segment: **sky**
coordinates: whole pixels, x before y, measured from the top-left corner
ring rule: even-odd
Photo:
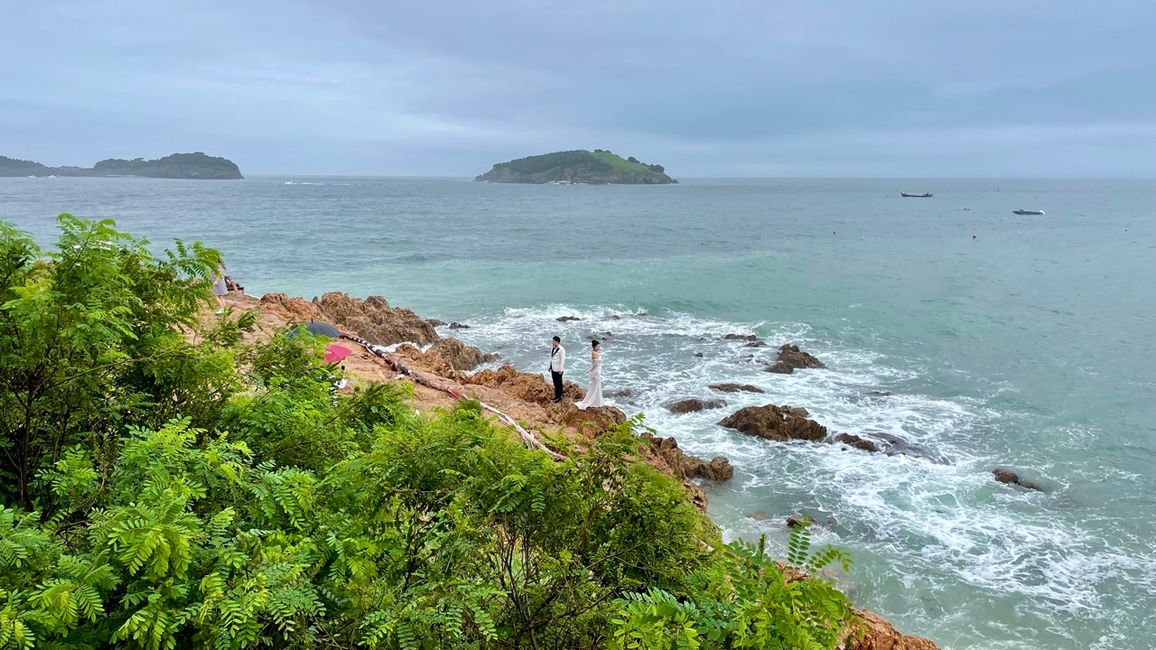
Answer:
[[[198,150],[231,158],[248,174],[306,174],[474,176],[500,161],[562,149],[601,148],[661,164],[678,177],[918,176],[1156,178],[1156,3],[1151,0],[921,0],[784,2],[773,0],[709,2],[630,0],[535,1],[245,0],[0,0],[0,154],[57,165]]]

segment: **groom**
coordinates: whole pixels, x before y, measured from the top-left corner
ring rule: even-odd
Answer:
[[[565,350],[558,336],[554,336],[552,340],[552,346],[549,367],[553,383],[554,391],[554,395],[553,402],[557,403],[562,400],[563,392],[563,375],[565,367]]]

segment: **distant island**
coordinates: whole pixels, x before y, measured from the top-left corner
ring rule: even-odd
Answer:
[[[666,174],[663,166],[655,164],[644,164],[633,157],[623,158],[606,149],[564,151],[532,156],[493,165],[491,170],[476,177],[475,181],[503,183],[610,184],[669,184],[679,182]]]
[[[71,166],[49,167],[37,162],[16,159],[0,156],[0,177],[53,176],[84,177],[110,177],[123,176],[176,179],[243,179],[237,164],[225,158],[209,156],[201,152],[190,153],[177,153],[155,160],[139,158],[133,160],[109,159],[98,162],[91,168]]]

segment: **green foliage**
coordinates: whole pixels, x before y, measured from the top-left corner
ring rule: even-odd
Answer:
[[[62,216],[60,252],[46,256],[26,236],[0,224],[0,343],[4,468],[0,493],[0,650],[19,648],[385,648],[833,648],[851,619],[847,601],[826,579],[799,577],[768,560],[761,545],[725,544],[673,480],[638,461],[640,420],[633,420],[554,461],[493,425],[474,401],[420,417],[408,406],[408,385],[384,382],[334,397],[330,370],[320,362],[320,341],[304,333],[282,332],[262,343],[242,347],[240,334],[253,320],[234,315],[202,322],[196,317],[208,296],[204,280],[217,261],[216,253],[193,244],[159,260],[107,222],[89,223]],[[789,560],[812,573],[844,556],[833,549],[812,553],[805,529],[792,535]]]
[[[598,149],[593,151],[581,150],[564,151],[532,156],[497,164],[488,172],[475,179],[481,181],[529,183],[545,183],[559,181],[596,184],[665,184],[678,182],[665,174],[661,165],[646,165],[633,158],[625,159],[609,151]]]
[[[225,158],[210,156],[198,152],[173,154],[156,160],[146,160],[139,158],[131,160],[111,159],[100,161],[91,168],[73,166],[57,167],[48,167],[39,163],[0,156],[0,176],[135,176],[160,178],[211,179],[241,179],[242,175],[236,164]]]
[[[133,160],[111,159],[101,161],[95,164],[92,170],[94,175],[126,175],[162,178],[207,179],[239,179],[243,177],[235,163],[225,158],[210,156],[200,152],[195,153],[177,153],[155,160],[146,160],[139,158]]]
[[[88,222],[61,214],[59,239],[55,251],[40,251],[27,236],[0,224],[0,432],[0,496],[29,506],[38,496],[33,482],[38,472],[54,464],[66,448],[85,443],[101,463],[108,460],[119,432],[132,425],[157,426],[174,417],[189,416],[199,425],[211,425],[216,407],[239,388],[231,346],[239,340],[239,330],[252,322],[241,319],[218,325],[198,344],[189,344],[184,330],[195,327],[201,303],[210,297],[208,282],[220,255],[197,244],[177,246],[162,259],[151,255],[146,242],[116,231],[111,221]]]
[[[653,589],[643,594],[633,594],[618,601],[619,610],[612,622],[615,628],[610,648],[661,648],[772,649],[782,650],[835,648],[853,622],[850,606],[845,596],[829,581],[798,574],[771,561],[767,556],[762,538],[757,546],[736,542],[718,550],[708,568],[695,577],[700,581],[683,596]]]
[[[850,558],[843,550],[827,545],[811,553],[811,534],[810,529],[812,521],[808,517],[804,517],[791,528],[788,546],[787,564],[796,569],[808,573],[814,573],[820,571],[833,563],[839,562],[845,572],[850,570]]]

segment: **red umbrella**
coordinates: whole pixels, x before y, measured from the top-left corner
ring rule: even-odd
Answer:
[[[331,344],[325,349],[324,361],[328,364],[334,364],[339,362],[351,354],[351,350],[343,346],[336,344]]]

